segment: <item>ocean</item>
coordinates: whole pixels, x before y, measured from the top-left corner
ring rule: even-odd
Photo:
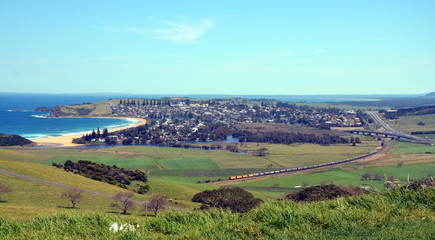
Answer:
[[[47,118],[48,113],[42,112],[33,112],[34,109],[41,106],[49,107],[53,107],[57,105],[67,105],[88,102],[93,102],[108,99],[108,96],[74,95],[35,94],[0,94],[0,133],[15,134],[32,140],[41,138],[61,136],[85,133],[89,133],[94,129],[100,128],[102,130],[106,128],[110,129],[128,126],[135,124],[138,121],[131,119],[90,118]]]
[[[95,129],[100,128],[101,130],[105,128],[111,129],[133,125],[136,120],[100,118],[47,118],[48,113],[32,111],[38,107],[53,107],[57,105],[64,105],[77,104],[100,101],[112,98],[129,97],[150,98],[161,98],[165,95],[131,95],[109,94],[89,95],[91,94],[28,94],[6,93],[0,93],[0,133],[13,134],[19,135],[32,140],[42,138],[77,134],[82,133],[88,133]],[[275,99],[283,101],[312,102],[319,102],[358,101],[363,99],[352,98],[316,96],[284,96],[248,95],[240,96],[218,95],[185,95],[189,97],[205,99],[210,98],[233,97],[241,97],[255,99]]]

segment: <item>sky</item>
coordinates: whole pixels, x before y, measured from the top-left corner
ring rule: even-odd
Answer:
[[[435,0],[407,0],[360,0],[262,1],[228,0],[212,1],[173,1],[63,0],[0,0],[0,92],[41,93],[121,93],[144,94],[217,94],[244,95],[383,94],[417,94],[435,91]]]

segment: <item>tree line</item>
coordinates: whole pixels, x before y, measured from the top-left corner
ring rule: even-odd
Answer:
[[[132,181],[138,181],[143,183],[147,183],[148,179],[145,173],[139,170],[127,170],[123,168],[120,168],[115,165],[111,166],[102,164],[98,164],[91,161],[84,160],[80,160],[77,162],[72,162],[70,159],[63,164],[52,163],[53,167],[62,168],[68,172],[72,172],[91,179],[119,186],[127,189],[126,185],[130,185]],[[139,193],[146,193],[150,188],[146,185],[147,186],[140,186],[138,192]]]

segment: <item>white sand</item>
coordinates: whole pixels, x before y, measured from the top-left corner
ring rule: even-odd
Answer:
[[[79,138],[84,135],[86,134],[90,134],[92,132],[88,132],[90,133],[87,133],[72,135],[63,136],[55,137],[44,138],[32,140],[34,142],[38,144],[39,145],[59,145],[62,147],[80,146],[82,144],[75,144],[71,141],[75,138]],[[108,133],[116,131],[130,128],[145,124],[146,120],[138,118],[122,118],[125,119],[133,119],[139,121],[135,124],[130,126],[113,129],[107,130],[110,132]]]

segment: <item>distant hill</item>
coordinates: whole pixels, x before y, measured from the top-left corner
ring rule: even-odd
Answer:
[[[29,140],[18,135],[13,135],[0,133],[0,146],[19,146],[26,145],[34,143],[33,142]]]
[[[50,117],[101,117],[106,116],[104,117],[113,116],[108,106],[109,101],[105,100],[107,101],[103,101],[92,103],[88,103],[78,104],[66,106],[56,106],[50,109]]]
[[[431,93],[425,96],[415,97],[399,97],[381,98],[377,101],[353,101],[333,102],[329,102],[329,104],[334,105],[347,105],[363,107],[376,107],[399,108],[413,108],[428,105],[435,105],[435,93]]]

